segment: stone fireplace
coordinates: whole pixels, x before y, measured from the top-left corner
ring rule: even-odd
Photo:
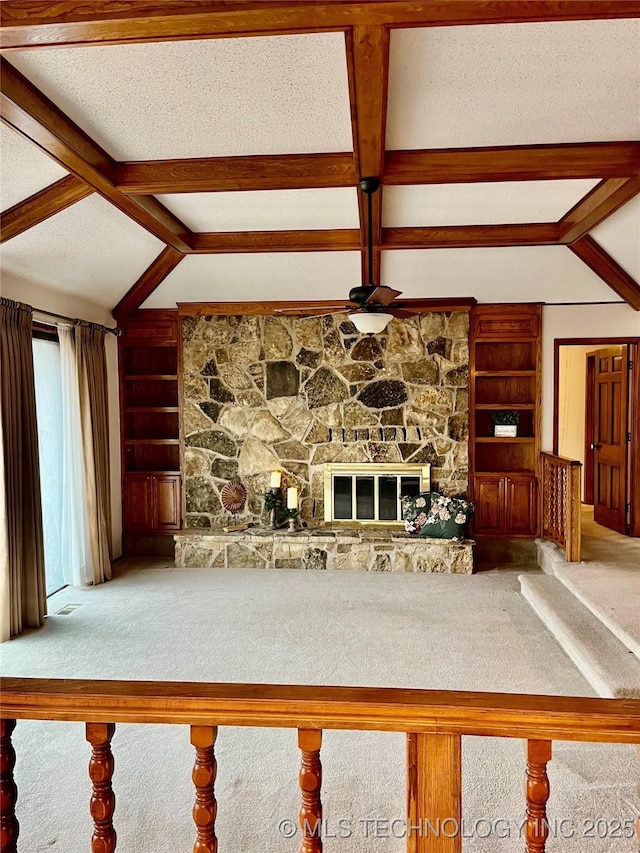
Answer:
[[[230,521],[219,501],[220,488],[231,479],[239,478],[247,488],[248,502],[242,521],[259,522],[271,470],[282,470],[284,484],[298,486],[302,518],[312,527],[324,521],[324,463],[401,463],[430,464],[431,486],[450,495],[465,493],[468,481],[468,314],[464,312],[437,312],[392,321],[383,334],[371,338],[358,334],[345,313],[321,317],[227,316],[182,316],[184,474],[187,528],[219,528]]]

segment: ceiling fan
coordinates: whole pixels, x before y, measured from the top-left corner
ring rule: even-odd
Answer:
[[[320,316],[349,310],[349,318],[359,332],[370,335],[382,332],[394,317],[408,317],[433,307],[433,299],[411,299],[399,301],[395,298],[402,293],[388,286],[374,283],[373,264],[373,194],[379,189],[380,181],[377,177],[366,177],[359,181],[360,189],[367,197],[368,235],[367,255],[368,275],[369,284],[354,287],[349,291],[348,300],[350,304],[343,302],[332,303],[327,301],[311,302],[301,302],[298,306],[276,309],[275,314],[314,314]]]

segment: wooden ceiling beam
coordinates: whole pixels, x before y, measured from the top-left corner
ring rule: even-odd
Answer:
[[[561,232],[560,242],[570,244],[580,238],[640,192],[640,174],[630,178],[613,178],[602,181],[576,205],[560,220]]]
[[[116,181],[119,190],[126,194],[141,194],[234,191],[343,187],[355,186],[357,181],[354,169],[353,154],[348,153],[264,155],[122,162],[116,165]]]
[[[358,178],[375,177],[382,179],[385,145],[389,60],[389,29],[380,26],[356,27],[345,34],[355,167]],[[368,200],[361,190],[358,194],[362,255],[362,284],[380,283],[380,247],[382,226],[382,186],[372,196],[372,218],[373,270],[370,276],[366,247],[369,239],[368,226]]]
[[[386,152],[384,168],[384,185],[430,184],[582,178],[603,178],[628,177],[640,173],[640,142],[603,142],[499,147],[410,150],[395,150]]]
[[[73,175],[68,175],[63,178],[29,197],[3,212],[0,218],[0,244],[20,234],[92,194],[95,190]]]
[[[156,289],[160,284],[178,264],[183,259],[184,255],[172,247],[167,246],[151,264],[138,280],[127,292],[111,312],[119,324],[130,317]]]
[[[115,185],[115,161],[27,79],[4,58],[0,56],[0,115],[3,121],[50,156],[66,169],[75,175],[156,237],[180,251],[188,251],[190,247],[190,230],[154,198],[135,198],[121,194]]]
[[[586,234],[571,244],[568,248],[572,251],[618,295],[636,311],[640,311],[640,286],[590,235]]]
[[[532,224],[476,225],[451,226],[382,228],[382,249],[423,249],[489,247],[552,245],[558,242],[560,232],[558,223]]]
[[[351,27],[389,26],[396,27],[473,25],[638,17],[640,10],[637,0],[530,0],[526,2],[519,0],[431,0],[427,3],[413,0],[379,2],[344,2],[340,0],[325,0],[321,2],[283,2],[279,0],[245,0],[241,2],[210,2],[206,0],[164,0],[122,0],[116,4],[95,0],[85,0],[81,3],[4,0],[0,6],[0,17],[3,49],[128,43],[185,39],[267,35],[335,30]]]
[[[287,252],[360,251],[360,233],[358,229],[328,229],[326,230],[297,230],[194,233],[192,253],[209,254]]]

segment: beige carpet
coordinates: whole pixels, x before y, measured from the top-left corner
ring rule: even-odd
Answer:
[[[156,569],[131,571],[96,589],[61,591],[50,604],[52,613],[68,602],[82,605],[70,615],[50,617],[44,629],[0,647],[3,671],[6,675],[366,685],[592,695],[592,691],[518,592],[517,572],[491,572],[473,577],[280,571]],[[124,853],[175,853],[192,850],[193,834],[190,812],[194,794],[190,779],[193,757],[187,727],[119,725],[115,737],[118,850]],[[295,820],[299,801],[297,783],[298,755],[295,731],[228,728],[221,730],[217,747],[220,852],[296,851],[299,840],[282,838],[277,827],[282,820]],[[406,850],[406,840],[392,837],[391,821],[405,817],[404,737],[394,734],[326,732],[322,754],[324,769],[323,799],[329,834],[343,818],[350,838],[326,838],[327,853]],[[92,828],[88,812],[87,746],[81,724],[19,722],[15,737],[22,852],[86,852]],[[547,844],[548,852],[597,853],[636,851],[636,841],[615,838],[617,822],[630,821],[637,812],[635,751],[631,747],[558,743],[550,770],[552,788],[549,815],[559,831]],[[523,742],[465,737],[463,747],[464,851],[521,851]]]

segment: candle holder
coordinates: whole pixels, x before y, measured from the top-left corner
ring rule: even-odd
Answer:
[[[302,526],[300,520],[299,515],[296,511],[295,515],[290,515],[288,519],[289,532],[292,533],[296,532],[302,529]]]

